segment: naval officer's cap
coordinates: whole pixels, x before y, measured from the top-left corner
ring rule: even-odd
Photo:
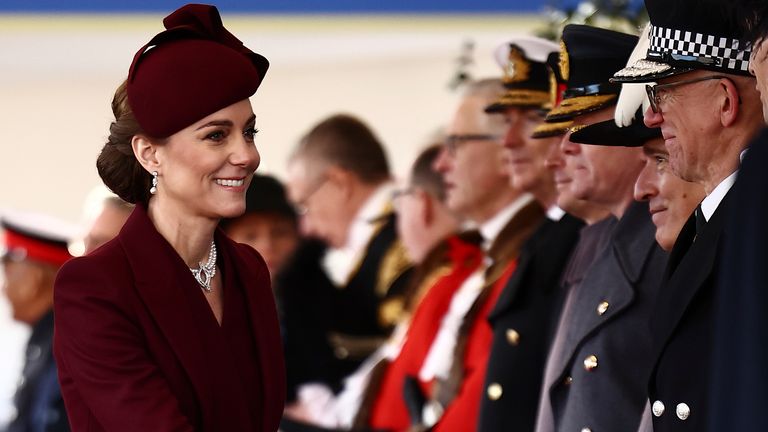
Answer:
[[[519,36],[500,45],[495,51],[495,60],[503,72],[502,82],[506,90],[500,98],[484,110],[489,113],[496,113],[501,112],[511,107],[547,109],[550,102],[550,89],[551,83],[546,63],[549,55],[558,52],[558,45],[548,40],[530,36]]]
[[[614,105],[621,88],[619,84],[608,82],[614,73],[625,65],[638,40],[638,36],[590,26],[570,24],[566,26],[563,31],[559,61],[560,72],[567,83],[562,102],[548,113],[546,120],[550,122],[560,122],[572,119],[577,116],[602,109]]]

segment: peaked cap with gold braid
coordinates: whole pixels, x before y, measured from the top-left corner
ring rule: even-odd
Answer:
[[[556,107],[561,103],[564,91],[566,87],[566,83],[560,72],[559,61],[559,52],[553,52],[548,57],[546,62],[550,78],[550,100],[545,109],[548,111]],[[559,122],[542,122],[535,128],[532,134],[532,138],[540,139],[560,136],[566,133],[573,123],[571,120]]]
[[[561,45],[560,60],[560,71],[567,84],[562,103],[547,114],[547,122],[559,122],[572,119],[577,116],[604,108],[614,104],[621,89],[620,85],[609,82],[615,71],[624,67],[639,38],[633,35],[595,27],[571,24],[564,28]]]
[[[544,108],[549,101],[550,85],[546,64],[547,57],[550,53],[557,52],[558,46],[550,41],[536,37],[526,36],[520,36],[504,43],[497,48],[494,55],[497,63],[503,71],[502,82],[507,90],[499,99],[484,109],[489,113],[497,113],[511,107],[532,108]]]

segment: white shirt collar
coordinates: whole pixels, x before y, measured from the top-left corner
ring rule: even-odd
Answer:
[[[525,193],[500,211],[490,219],[479,226],[479,230],[483,238],[483,249],[487,251],[500,232],[507,224],[521,209],[535,199],[531,194]]]
[[[331,279],[339,286],[345,285],[365,252],[367,246],[377,229],[377,225],[371,222],[383,215],[390,205],[392,193],[395,187],[394,183],[388,182],[377,188],[359,209],[349,228],[347,244],[340,248],[330,248],[326,253],[323,259],[323,266]]]
[[[708,221],[714,213],[722,200],[727,193],[734,184],[738,174],[738,170],[737,170],[722,181],[701,203],[702,212],[706,220]],[[739,163],[742,163],[749,149],[750,148],[746,148],[740,152],[739,159]]]
[[[704,199],[701,203],[702,212],[706,220],[709,221],[723,199],[735,182],[738,171],[736,171],[721,181],[715,189],[708,195]]]
[[[372,234],[375,229],[375,225],[371,223],[384,214],[385,210],[390,207],[392,194],[395,188],[395,184],[391,182],[387,182],[376,189],[360,208],[351,225],[349,231],[347,244],[343,248],[357,251],[365,248],[369,241]]]
[[[555,205],[546,210],[548,211],[546,213],[547,218],[555,222],[560,221],[566,213],[563,209],[556,205]]]

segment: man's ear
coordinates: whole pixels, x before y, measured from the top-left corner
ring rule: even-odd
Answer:
[[[354,175],[350,172],[338,166],[332,165],[327,168],[325,173],[328,182],[332,183],[337,188],[342,191],[345,197],[349,198],[354,193]]]
[[[158,146],[152,143],[147,137],[140,135],[134,135],[131,141],[132,149],[136,158],[147,172],[160,171],[160,162],[158,158],[157,151]]]
[[[721,79],[718,84],[719,88],[724,96],[719,108],[720,120],[723,127],[730,127],[737,121],[740,110],[740,105],[741,101],[739,92],[733,81],[729,79]]]
[[[435,212],[434,203],[430,194],[425,191],[420,189],[416,189],[414,193],[418,198],[423,211],[422,210],[423,217],[422,221],[425,227],[431,225],[435,218]]]

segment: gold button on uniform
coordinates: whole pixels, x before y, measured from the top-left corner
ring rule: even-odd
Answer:
[[[691,410],[690,409],[688,405],[684,403],[679,403],[676,407],[676,413],[677,417],[681,420],[686,420],[690,415]]]
[[[512,329],[507,329],[506,333],[506,337],[509,344],[515,346],[519,345],[520,339],[520,335],[516,330]]]
[[[603,315],[606,313],[610,305],[609,304],[607,301],[603,301],[598,305],[597,310],[598,315],[602,316]]]
[[[571,385],[573,381],[573,378],[571,376],[567,376],[563,381],[563,384],[567,386]]]
[[[585,370],[590,371],[594,370],[598,365],[598,360],[596,356],[595,355],[591,355],[584,359],[584,366]]]
[[[493,383],[488,386],[487,391],[488,398],[491,400],[497,400],[501,398],[503,391],[503,389],[501,385],[497,383]]]
[[[659,417],[664,413],[665,409],[665,405],[659,400],[657,400],[653,403],[652,408],[652,412],[654,416]]]

